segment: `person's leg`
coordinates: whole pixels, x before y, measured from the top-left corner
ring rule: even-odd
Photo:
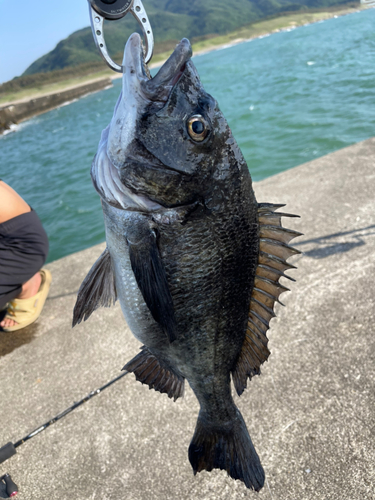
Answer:
[[[21,292],[16,298],[22,299],[26,299],[32,297],[37,294],[38,291],[41,283],[41,277],[40,272],[37,272],[33,277],[22,286],[22,290]]]
[[[4,182],[5,181],[0,180],[0,224],[16,217],[23,214],[31,211],[30,207],[17,192]]]
[[[13,328],[18,324],[17,319],[18,313],[14,314],[14,306],[13,301],[29,299],[38,293],[42,282],[40,271],[45,262],[48,252],[48,238],[36,213],[32,210],[11,219],[0,224],[0,311],[8,303],[12,302],[13,310],[9,309],[6,316],[0,323],[2,329]],[[22,318],[18,323],[22,326]],[[25,302],[21,305],[25,306]]]
[[[21,291],[16,297],[12,297],[12,301],[14,298],[21,299],[26,299],[30,298],[34,296],[38,293],[41,283],[42,279],[40,273],[38,272],[28,281],[22,285]],[[10,318],[4,318],[0,323],[1,328],[6,328],[11,327],[17,324],[16,321]]]
[[[18,226],[23,219],[22,215],[31,212],[31,208],[16,191],[0,179],[0,311],[3,310],[6,304],[22,293],[22,284],[32,278],[34,273],[32,271],[27,277],[23,272],[19,275],[20,264],[16,256],[13,258],[13,251],[17,252],[19,245],[15,238],[22,238]]]
[[[22,289],[22,285],[19,286],[19,287],[10,291],[8,290],[1,294],[0,295],[0,312],[4,310],[9,302],[11,301],[21,293]]]

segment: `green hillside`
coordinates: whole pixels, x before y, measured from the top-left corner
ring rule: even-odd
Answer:
[[[207,35],[224,34],[261,19],[287,12],[310,9],[319,9],[335,5],[347,3],[347,0],[199,0],[143,0],[153,27],[158,52],[165,50],[167,44],[159,44],[163,42],[175,42],[184,37],[195,39]],[[90,28],[85,28],[74,33],[64,40],[58,43],[54,50],[38,59],[23,74],[29,75],[57,70],[86,63],[94,63],[101,60],[93,40]],[[121,56],[125,42],[132,32],[141,30],[132,16],[129,15],[120,21],[114,22],[105,22],[105,34],[107,45],[111,55],[117,55],[117,61]]]

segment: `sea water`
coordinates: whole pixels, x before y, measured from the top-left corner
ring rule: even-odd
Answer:
[[[289,30],[195,57],[195,62],[206,90],[216,98],[227,119],[248,163],[253,180],[257,181],[375,135],[375,8],[364,11]],[[23,123],[10,133],[0,138],[0,177],[17,190],[37,212],[42,220],[50,239],[49,262],[103,241],[105,236],[100,200],[92,185],[89,172],[102,130],[109,123],[120,90],[121,80],[116,80],[112,88],[85,97]]]

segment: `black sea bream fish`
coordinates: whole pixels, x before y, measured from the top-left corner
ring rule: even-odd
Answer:
[[[189,457],[194,473],[215,468],[226,470],[231,477],[242,480],[248,488],[260,490],[264,483],[264,472],[242,417],[231,396],[231,375],[237,394],[242,394],[250,377],[260,373],[260,366],[269,356],[266,333],[273,314],[273,304],[286,288],[278,282],[285,270],[294,266],[285,263],[288,257],[298,252],[287,245],[298,233],[281,228],[281,214],[274,211],[282,205],[258,204],[255,198],[247,165],[225,119],[216,102],[203,88],[192,60],[189,40],[182,40],[154,78],[150,79],[144,64],[140,36],[134,33],[125,48],[122,90],[111,123],[103,132],[91,172],[94,185],[101,197],[105,221],[107,248],[93,267],[80,288],[74,314],[74,324],[88,318],[97,307],[110,305],[118,298],[128,324],[136,338],[142,342],[141,352],[123,367],[140,381],[176,400],[182,395],[186,378],[199,401],[200,409],[196,429],[189,448]]]

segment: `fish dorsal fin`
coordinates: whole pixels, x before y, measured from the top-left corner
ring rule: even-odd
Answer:
[[[73,327],[82,320],[86,321],[94,311],[100,307],[109,307],[116,302],[117,298],[115,278],[112,268],[110,253],[106,247],[106,249],[92,267],[88,274],[82,283],[77,296],[77,300],[74,308],[73,317]]]
[[[290,246],[289,242],[294,238],[301,235],[301,233],[283,228],[280,217],[299,217],[295,215],[275,211],[285,205],[258,204],[259,235],[260,241],[258,262],[251,299],[246,335],[235,370],[232,372],[234,384],[238,395],[242,394],[247,385],[247,379],[260,373],[260,365],[266,361],[270,354],[268,347],[268,339],[266,335],[270,320],[275,317],[274,308],[275,301],[282,305],[279,298],[282,293],[289,290],[278,281],[283,277],[296,281],[283,273],[288,269],[296,268],[287,262],[288,258],[301,252]]]
[[[157,391],[167,394],[169,398],[174,398],[174,401],[183,396],[184,390],[184,378],[171,368],[161,361],[153,354],[149,351],[147,347],[143,346],[141,352],[125,365],[123,370],[134,373],[137,380],[144,384],[148,384],[150,389],[154,388]]]

